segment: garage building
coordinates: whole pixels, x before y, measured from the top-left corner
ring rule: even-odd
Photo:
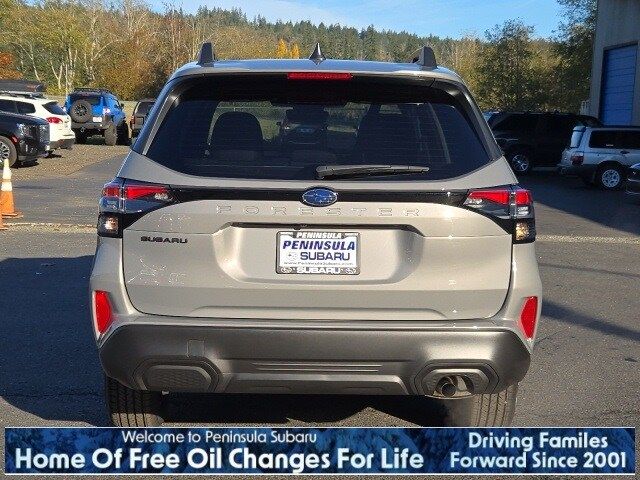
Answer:
[[[640,125],[640,0],[600,0],[598,3],[596,32],[594,46],[590,101],[590,113],[609,125]]]

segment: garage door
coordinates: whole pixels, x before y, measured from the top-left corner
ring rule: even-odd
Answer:
[[[622,47],[606,50],[604,54],[600,116],[604,124],[611,125],[630,125],[632,121],[632,116],[638,45]]]

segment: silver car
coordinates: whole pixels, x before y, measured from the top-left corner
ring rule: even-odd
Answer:
[[[114,425],[148,426],[161,424],[163,395],[172,392],[230,393],[408,395],[430,396],[441,400],[448,425],[507,425],[513,418],[518,384],[528,371],[541,305],[541,286],[534,247],[535,229],[532,197],[517,181],[465,85],[455,73],[437,66],[432,51],[425,47],[408,64],[325,59],[318,47],[309,59],[218,61],[206,43],[198,60],[177,70],[162,90],[136,142],[114,180],[103,188],[98,225],[98,244],[90,280],[93,326],[106,381],[106,398]],[[290,109],[326,113],[326,141],[316,144],[283,142],[278,123]]]
[[[607,190],[616,190],[621,188],[629,172],[629,167],[640,162],[640,127],[586,127],[582,126],[574,128],[569,146],[563,152],[561,162],[558,166],[560,173],[567,176],[578,176],[588,185],[596,185]]]

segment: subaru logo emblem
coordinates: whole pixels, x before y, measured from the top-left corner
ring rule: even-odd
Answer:
[[[324,188],[314,188],[304,192],[302,196],[302,202],[309,206],[322,207],[331,205],[336,202],[338,197],[337,193],[331,190]]]

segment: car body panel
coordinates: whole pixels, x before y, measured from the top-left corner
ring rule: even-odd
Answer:
[[[131,201],[133,215],[121,218],[119,238],[100,237],[90,280],[91,290],[108,292],[113,321],[106,331],[99,333],[94,311],[94,329],[105,373],[131,388],[144,390],[293,393],[432,394],[424,379],[434,367],[478,369],[490,379],[483,393],[493,393],[520,381],[527,370],[535,336],[527,338],[519,321],[524,303],[531,297],[542,298],[534,244],[514,244],[514,233],[492,213],[478,211],[463,203],[470,191],[497,187],[509,191],[508,219],[515,204],[516,179],[459,76],[443,68],[430,69],[414,64],[328,60],[249,60],[187,65],[175,72],[157,99],[133,148],[125,158],[113,188],[122,193],[131,185],[159,187],[164,203],[135,213],[134,200],[118,200],[120,206]],[[461,149],[466,169],[464,173],[429,179],[426,169],[422,177],[406,179],[390,176],[358,179],[293,177],[271,179],[184,173],[179,165],[163,166],[152,148],[157,138],[173,139],[160,134],[163,123],[182,102],[175,99],[193,83],[209,77],[260,80],[259,76],[291,72],[348,72],[368,87],[391,77],[414,95],[414,83],[423,91],[439,90],[426,100],[388,100],[400,110],[397,119],[433,102],[450,106],[465,103],[464,126],[472,130],[482,153],[469,160],[470,149]],[[325,235],[356,234],[358,269],[335,273],[282,271],[280,235],[294,232]],[[332,205],[312,206],[302,198],[311,189],[330,190]],[[213,115],[201,124],[208,156],[213,144]],[[185,147],[200,146],[191,124],[186,123]],[[371,88],[371,97],[357,97],[372,112],[379,89]],[[444,139],[443,117],[435,117],[433,130]],[[187,159],[186,147],[175,156],[169,147],[170,158]],[[364,116],[359,118],[353,137],[361,135]],[[253,128],[258,123],[258,116],[243,115]],[[407,161],[388,153],[389,162]],[[266,143],[259,128],[260,134],[259,149]],[[395,136],[388,143],[401,142],[402,136]],[[179,386],[169,379],[183,377]],[[441,151],[450,148],[442,139]],[[271,106],[282,103],[270,97]],[[289,79],[280,74],[277,83]]]

